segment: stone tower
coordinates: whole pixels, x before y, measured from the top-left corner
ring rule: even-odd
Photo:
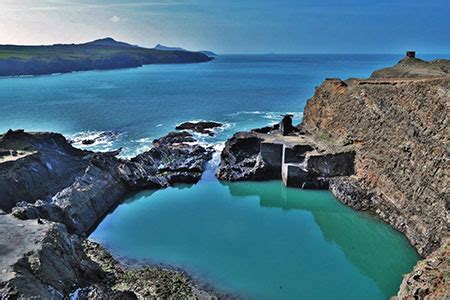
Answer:
[[[414,51],[407,51],[406,54],[407,57],[410,58],[415,58],[416,54],[416,52]]]

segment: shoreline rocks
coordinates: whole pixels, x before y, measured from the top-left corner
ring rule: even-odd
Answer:
[[[0,137],[0,193],[2,197],[0,204],[0,226],[2,259],[0,266],[0,292],[1,298],[28,297],[37,297],[61,299],[66,297],[77,288],[89,287],[87,293],[82,289],[77,291],[79,297],[125,298],[133,299],[137,296],[131,291],[116,291],[102,280],[107,272],[86,256],[81,246],[82,241],[110,210],[114,208],[129,191],[147,188],[159,188],[178,183],[197,183],[203,173],[206,162],[210,160],[214,150],[192,143],[196,140],[188,132],[174,132],[154,141],[153,148],[129,160],[117,158],[117,152],[97,153],[74,148],[62,135],[53,133],[27,133],[22,130],[10,131]],[[176,291],[170,290],[170,282],[166,281],[167,289],[164,295],[183,296],[182,290]],[[155,289],[158,281],[148,281],[147,285],[133,286],[135,290],[142,288]],[[192,284],[186,280],[182,285],[185,289]],[[11,150],[16,151],[18,155],[12,155]],[[162,270],[156,270],[151,274],[156,274]],[[168,273],[167,278],[176,273]]]
[[[185,122],[180,124],[176,126],[175,130],[188,130],[196,132],[201,134],[205,134],[210,136],[214,136],[214,131],[211,130],[217,128],[224,126],[221,123],[209,121],[200,121],[198,122]]]
[[[161,299],[173,298],[194,299],[217,299],[220,294],[207,287],[201,286],[195,282],[183,271],[165,267],[149,265],[127,266],[120,263],[107,251],[101,245],[86,239],[83,243],[83,247],[88,257],[98,264],[102,269],[106,271],[106,276],[103,281],[104,285],[109,286],[116,292],[127,293],[128,297],[132,298],[133,296],[140,299],[156,298]],[[104,294],[105,289],[98,285],[86,287],[80,290],[79,295],[88,298],[98,298],[98,296]]]

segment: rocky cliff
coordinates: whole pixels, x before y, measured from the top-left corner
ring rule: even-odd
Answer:
[[[318,138],[338,141],[344,145],[353,145],[356,153],[355,166],[355,174],[350,180],[361,189],[367,190],[370,195],[366,208],[375,212],[383,219],[405,234],[421,255],[427,255],[440,246],[447,232],[447,224],[448,166],[445,146],[448,140],[448,116],[447,103],[450,98],[450,77],[412,79],[408,78],[356,80],[326,80],[318,89],[305,108],[302,128],[305,132]],[[345,196],[339,194],[339,198],[345,201]],[[338,193],[339,188],[334,185],[334,190]]]
[[[187,132],[173,132],[155,141],[152,149],[129,160],[117,158],[118,151],[103,153],[98,153],[76,149],[60,134],[50,133],[28,133],[21,130],[10,131],[0,137],[0,254],[0,298],[5,299],[35,297],[60,299],[68,297],[69,293],[81,287],[80,298],[102,298],[131,299],[136,298],[135,291],[141,296],[187,296],[197,298],[197,290],[186,275],[177,271],[158,269],[132,271],[122,267],[115,274],[116,278],[112,284],[108,269],[118,263],[110,260],[107,267],[101,267],[87,256],[82,246],[83,239],[110,210],[114,208],[128,191],[146,188],[158,188],[177,183],[195,183],[200,179],[205,163],[211,158],[213,150],[195,144],[195,139]],[[138,286],[131,284],[129,276],[136,276],[140,272],[148,278]],[[174,284],[166,279],[172,277],[178,281]],[[96,255],[91,246],[89,253],[91,257]],[[103,257],[106,252],[95,246]],[[159,285],[160,291],[155,291]]]
[[[370,211],[406,235],[411,243],[423,257],[434,256],[436,272],[428,272],[430,268],[418,265],[415,270],[417,276],[407,275],[399,293],[399,297],[431,297],[442,295],[442,285],[449,290],[448,259],[448,248],[449,171],[448,164],[448,105],[450,98],[450,60],[440,60],[427,62],[414,58],[405,58],[393,67],[374,72],[369,79],[328,79],[316,89],[315,95],[309,100],[304,110],[304,118],[297,131],[280,132],[282,125],[255,130],[251,133],[240,133],[227,141],[218,174],[221,179],[228,180],[265,179],[263,172],[276,165],[268,165],[260,146],[264,144],[282,145],[282,158],[277,164],[282,163],[281,177],[286,185],[306,188],[328,188],[339,200],[356,209]],[[441,278],[432,275],[440,274]]]

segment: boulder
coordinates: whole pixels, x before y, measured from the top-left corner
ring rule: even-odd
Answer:
[[[262,143],[262,140],[256,132],[241,132],[235,134],[232,138],[227,141],[221,155],[221,164],[216,174],[220,179],[233,181],[240,180],[258,180],[277,179],[281,178],[281,157],[282,145],[278,145],[267,143]]]
[[[213,129],[224,126],[220,123],[209,121],[201,121],[199,122],[186,122],[182,123],[175,128],[178,130],[189,130],[203,134],[212,135],[214,135],[214,132],[209,129]]]
[[[2,258],[0,264],[0,299],[25,298],[63,299],[77,286],[83,286],[88,284],[101,282],[105,274],[98,265],[88,258],[82,248],[81,240],[77,236],[68,234],[64,225],[47,221],[25,220],[20,220],[12,216],[2,214],[0,218],[0,254]]]

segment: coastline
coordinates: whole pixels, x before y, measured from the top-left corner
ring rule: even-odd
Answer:
[[[54,235],[73,240],[74,245],[80,245],[80,236],[86,236],[97,222],[101,221],[105,215],[121,201],[128,191],[152,187],[164,187],[177,182],[186,182],[195,183],[203,171],[203,165],[212,157],[211,149],[192,145],[192,136],[184,134],[173,134],[154,141],[155,148],[128,161],[116,158],[117,152],[97,153],[76,149],[69,145],[63,137],[56,134],[30,134],[19,131],[12,131],[1,137],[6,143],[5,148],[16,151],[15,157],[11,151],[6,155],[12,157],[12,162],[0,161],[0,169],[9,173],[9,168],[17,168],[14,174],[28,174],[30,165],[38,166],[36,178],[42,177],[42,184],[48,190],[42,190],[38,182],[14,182],[15,178],[7,173],[4,178],[8,179],[8,186],[1,187],[8,195],[22,188],[34,196],[32,200],[40,199],[44,196],[57,195],[49,202],[40,200],[35,203],[22,203],[17,206],[8,205],[1,208],[7,212],[0,214],[0,222],[3,218],[10,222],[18,222],[17,227],[25,230],[36,228],[33,234],[53,237],[48,244],[56,248]],[[351,121],[337,119],[333,112],[341,113],[340,103],[346,99],[360,99],[351,97],[352,84],[338,80],[327,80],[317,92],[318,100],[308,103],[303,124],[297,128],[299,134],[309,136],[314,142],[312,148],[320,148],[323,139],[328,140],[332,137],[339,142],[337,147],[341,148],[350,145],[357,154],[353,167],[354,175],[346,169],[338,174],[347,178],[335,178],[334,174],[324,173],[320,163],[306,167],[308,185],[327,183],[339,200],[355,209],[371,211],[398,230],[404,233],[421,254],[428,257],[436,249],[447,243],[441,227],[434,231],[427,228],[421,233],[421,221],[397,208],[394,201],[385,196],[380,197],[380,191],[357,177],[359,172],[365,171],[364,162],[358,155],[362,136],[357,131],[349,144],[349,137],[340,135],[345,122],[357,128]],[[42,266],[36,266],[33,259],[28,258],[27,270],[31,270],[30,276],[25,280],[36,280],[36,285],[50,285],[55,290],[37,289],[45,295],[58,296],[73,290],[73,285],[103,284],[106,270],[100,271],[91,263],[86,263],[86,255],[72,252],[63,248],[72,266],[88,264],[81,274],[76,270],[64,284],[58,283],[48,272],[38,278],[34,274],[39,273]],[[425,295],[433,290],[430,286],[433,282],[416,287],[414,282],[405,279],[399,297],[407,297],[412,294]],[[25,295],[32,292],[22,285],[26,282],[10,278],[7,282],[0,285],[2,293]],[[279,175],[270,164],[254,166],[253,175],[256,170],[260,180],[265,180]],[[58,173],[58,169],[66,170],[67,182],[60,183],[57,178],[44,174]],[[325,110],[323,105],[317,105],[323,94],[327,104],[338,103],[337,108]],[[158,159],[158,155],[176,155],[180,159],[174,162]],[[187,170],[182,166],[186,159],[194,157],[198,158]],[[42,259],[43,250],[39,246],[30,251]],[[55,156],[63,165],[59,165],[49,158],[62,151],[65,157]],[[102,285],[101,290],[107,294],[111,292],[111,287]],[[296,153],[298,149],[293,152],[297,159],[310,150]],[[427,90],[429,82],[419,84],[418,88]],[[155,168],[155,162],[167,164],[161,168]],[[86,274],[91,274],[88,282],[80,278]],[[392,86],[403,87],[402,83],[395,82]],[[386,84],[377,82],[374,89]],[[13,269],[24,263],[18,260]],[[339,134],[327,136],[322,134],[332,132]],[[404,87],[408,90],[412,87],[408,82]],[[252,154],[252,159],[259,155],[259,151]],[[302,188],[307,182],[300,178]],[[69,232],[65,232],[65,226],[57,224],[66,224]],[[433,267],[438,269],[442,267],[441,263]],[[81,251],[79,246],[73,246],[77,251]],[[10,208],[14,216],[7,214]],[[421,217],[427,221],[428,214]],[[15,199],[23,198],[19,193]],[[421,208],[427,208],[427,204],[422,204]],[[391,87],[392,80],[386,86]],[[333,153],[338,153],[332,146]],[[66,188],[68,182],[73,184]],[[186,145],[181,147],[179,143]]]

